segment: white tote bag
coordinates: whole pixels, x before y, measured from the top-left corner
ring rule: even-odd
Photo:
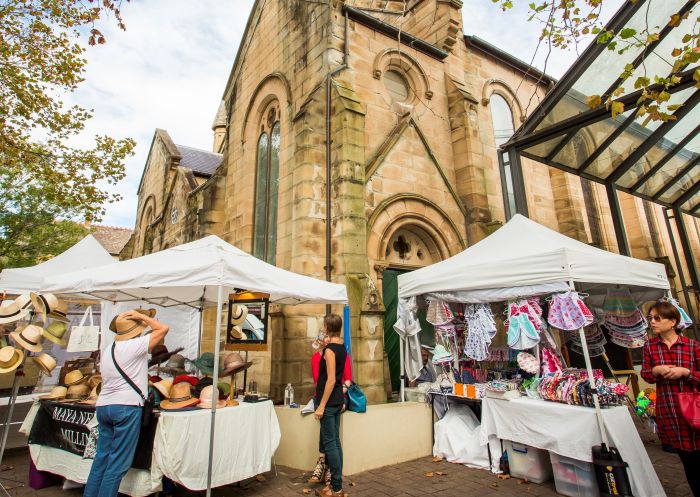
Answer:
[[[98,350],[99,346],[99,339],[100,327],[93,323],[92,307],[90,305],[86,310],[79,325],[72,327],[67,348],[67,352],[90,352]],[[85,325],[89,316],[89,325]]]

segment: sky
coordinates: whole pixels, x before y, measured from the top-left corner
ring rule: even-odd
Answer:
[[[137,189],[156,127],[166,129],[176,144],[211,150],[213,138],[211,127],[240,43],[254,0],[134,0],[121,6],[127,29],[124,33],[112,22],[106,22],[99,26],[107,39],[107,44],[87,48],[88,63],[84,83],[67,100],[94,111],[94,116],[77,142],[87,141],[96,134],[134,138],[137,144],[134,156],[128,159],[126,166],[127,177],[117,185],[108,188],[124,197],[121,201],[108,205],[102,224],[127,227],[134,227],[137,202]],[[516,1],[513,9],[504,13],[490,0],[464,0],[463,16],[465,33],[477,36],[529,63],[533,60],[541,28],[536,22],[527,22],[527,0]],[[577,57],[574,51],[551,53],[545,71],[558,79]],[[541,46],[532,64],[543,70],[546,53],[545,47]],[[608,4],[620,5],[620,0],[608,0]],[[607,17],[612,11],[610,6],[604,13]]]

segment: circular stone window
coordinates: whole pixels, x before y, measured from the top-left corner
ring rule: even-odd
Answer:
[[[400,102],[404,102],[408,100],[409,96],[409,86],[405,77],[397,71],[389,70],[384,73],[383,80],[384,85],[390,94],[393,100]]]

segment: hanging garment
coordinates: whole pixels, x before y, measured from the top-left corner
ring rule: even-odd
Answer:
[[[511,349],[518,350],[524,350],[532,348],[539,344],[540,338],[537,330],[525,314],[519,314],[508,319],[508,345]]]
[[[592,323],[593,319],[592,314],[584,304],[579,302],[579,298],[576,292],[566,292],[566,293],[553,295],[548,316],[548,321],[550,325],[563,330],[576,330]]]
[[[608,288],[606,292],[606,297],[603,306],[604,311],[622,316],[629,316],[638,308],[628,288]]]
[[[447,303],[438,299],[432,299],[429,303],[426,316],[426,320],[430,323],[437,326],[449,324],[454,317]]]

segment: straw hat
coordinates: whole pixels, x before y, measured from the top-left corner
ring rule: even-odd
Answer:
[[[153,387],[158,390],[158,391],[162,396],[165,399],[169,398],[171,388],[173,387],[172,381],[165,379],[152,384]]]
[[[247,306],[238,304],[234,304],[231,306],[229,320],[231,324],[235,325],[242,324],[246,319],[248,314],[248,310]]]
[[[67,388],[67,392],[66,397],[67,400],[82,400],[88,398],[90,394],[91,390],[87,384],[73,384]]]
[[[71,386],[83,383],[87,378],[78,368],[69,372],[65,375],[64,382],[65,386]],[[88,388],[88,392],[90,387],[86,385]]]
[[[204,388],[200,394],[198,407],[205,409],[211,409],[212,405],[212,398],[214,394],[214,389],[213,385],[209,385]],[[221,408],[226,406],[226,402],[223,400],[219,400],[219,391],[217,387],[216,394],[216,407]]]
[[[37,356],[32,356],[31,358],[40,368],[45,374],[50,375],[55,368],[57,364],[55,359],[50,355],[46,353],[42,353]]]
[[[10,346],[0,348],[0,373],[8,373],[15,370],[21,364],[24,359],[24,352],[20,349]]]
[[[95,374],[90,376],[87,382],[88,386],[93,389],[102,384],[102,378],[100,374]]]
[[[55,320],[42,330],[42,336],[52,342],[62,347],[65,347],[67,343],[67,339],[64,335],[68,329],[66,322]]]
[[[232,352],[225,357],[223,363],[223,368],[219,376],[229,376],[238,372],[244,370],[248,368],[252,365],[252,361],[245,362],[242,357],[238,352]]]
[[[167,361],[174,355],[184,349],[181,347],[169,352],[167,346],[163,345],[156,345],[153,349],[151,353],[151,357],[148,362],[148,366],[150,367],[161,364]]]
[[[38,398],[42,400],[55,400],[64,399],[67,394],[67,388],[63,386],[54,386],[49,394],[39,396]]]
[[[141,321],[137,321],[123,317],[124,313],[121,313],[113,318],[108,328],[116,334],[115,341],[124,341],[140,335],[147,327],[147,325]]]
[[[31,292],[30,297],[35,309],[38,313],[42,314],[44,322],[48,321],[46,316],[68,322],[69,320],[67,316],[68,307],[66,302],[58,299],[55,295],[50,293],[40,294]]]
[[[181,382],[172,386],[169,392],[168,399],[162,401],[160,405],[161,409],[166,410],[176,410],[196,405],[200,400],[192,396],[191,389],[191,385],[187,382]]]
[[[150,318],[155,318],[157,312],[155,308],[145,309],[140,307],[133,310]]]
[[[177,376],[182,374],[186,372],[185,364],[186,362],[186,358],[180,354],[173,354],[170,358],[165,365],[160,367],[160,371],[173,376]]]
[[[5,300],[0,303],[0,324],[4,324],[14,322],[23,318],[31,311],[31,298],[27,295],[23,295],[14,300]]]
[[[30,324],[25,327],[18,331],[18,330],[11,332],[10,335],[16,343],[25,349],[32,352],[42,352],[42,328],[34,324]]]
[[[230,333],[232,338],[236,340],[246,340],[247,336],[243,333],[242,327],[238,325],[235,325],[231,328]]]

